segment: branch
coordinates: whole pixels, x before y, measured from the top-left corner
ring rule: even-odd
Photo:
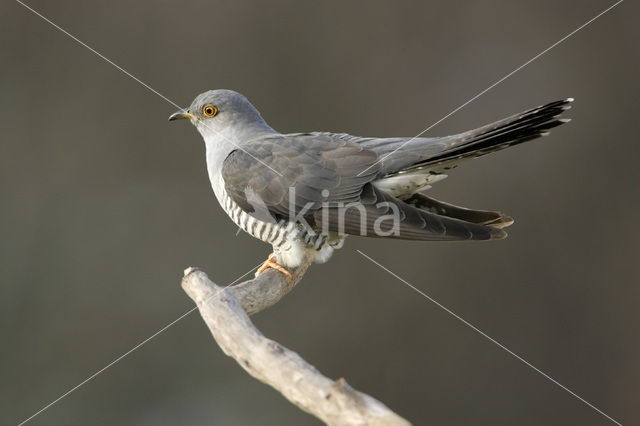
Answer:
[[[292,271],[293,281],[289,282],[280,272],[268,270],[259,277],[225,289],[211,282],[205,273],[196,268],[188,268],[184,273],[181,286],[197,305],[205,322],[224,353],[233,358],[252,376],[274,388],[295,405],[330,425],[349,425],[406,426],[410,424],[377,400],[352,388],[342,378],[335,381],[328,378],[294,352],[267,338],[253,325],[248,316],[267,308],[278,302],[283,297],[299,282],[313,259],[309,254],[301,266]]]

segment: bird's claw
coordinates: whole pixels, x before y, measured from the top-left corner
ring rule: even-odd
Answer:
[[[254,277],[258,277],[261,274],[268,269],[275,269],[283,274],[287,277],[289,281],[293,281],[293,278],[290,272],[284,267],[277,263],[275,254],[271,253],[268,258],[263,264],[256,272]]]

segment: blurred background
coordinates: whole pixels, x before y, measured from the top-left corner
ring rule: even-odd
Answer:
[[[638,184],[640,57],[639,6],[626,1],[428,132],[433,136],[461,132],[548,101],[574,96],[573,121],[544,138],[466,164],[432,189],[430,195],[455,204],[503,211],[517,218],[507,240],[489,243],[418,243],[350,238],[329,264],[314,266],[297,288],[274,307],[253,318],[263,333],[297,352],[331,378],[345,377],[355,388],[370,394],[416,424],[467,425],[611,425],[611,422],[356,253],[360,249],[622,423],[639,424],[640,361]],[[236,229],[216,202],[206,176],[203,141],[189,122],[167,123],[174,107],[15,2],[0,4],[1,93],[0,194],[0,334],[0,423],[17,424],[193,307],[179,285],[184,267],[199,265],[219,284],[227,284],[266,258],[271,248]],[[399,2],[191,1],[28,1],[31,6],[175,102],[187,106],[195,95],[210,88],[231,88],[248,96],[271,126],[283,132],[323,130],[366,136],[413,136],[612,4],[604,0],[576,2],[538,1]],[[320,423],[253,378],[222,353],[195,311],[32,420],[33,425],[316,425]]]

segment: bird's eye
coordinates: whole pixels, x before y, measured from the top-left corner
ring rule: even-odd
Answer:
[[[218,111],[218,110],[215,106],[209,105],[205,105],[202,110],[203,114],[207,117],[212,117],[216,115]]]

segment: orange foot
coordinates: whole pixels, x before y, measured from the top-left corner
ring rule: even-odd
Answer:
[[[276,257],[274,253],[271,253],[268,258],[259,269],[255,272],[255,277],[257,277],[265,271],[271,268],[277,270],[283,274],[291,281],[293,281],[293,278],[291,274],[287,269],[280,265],[276,261]]]

